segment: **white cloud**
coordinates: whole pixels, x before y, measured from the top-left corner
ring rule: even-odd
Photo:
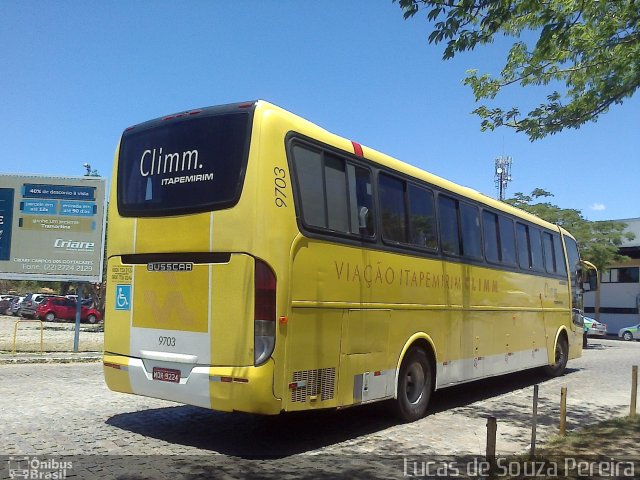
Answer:
[[[594,211],[602,211],[606,210],[606,206],[604,204],[600,203],[594,203],[594,204],[590,206],[590,209]]]

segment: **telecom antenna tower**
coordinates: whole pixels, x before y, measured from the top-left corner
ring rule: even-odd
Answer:
[[[502,202],[505,198],[507,184],[512,181],[511,173],[512,159],[510,156],[502,156],[495,159],[494,179],[497,191],[498,191],[498,199]]]

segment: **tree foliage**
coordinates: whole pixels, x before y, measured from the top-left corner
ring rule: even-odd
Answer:
[[[632,240],[635,236],[629,232],[623,232],[627,224],[617,221],[601,221],[595,222],[585,219],[580,211],[575,209],[564,209],[548,201],[543,200],[554,196],[547,191],[537,188],[529,196],[517,192],[514,197],[504,201],[552,223],[560,225],[571,233],[576,239],[580,248],[582,258],[591,262],[601,271],[606,267],[616,262],[624,261],[628,258],[619,254],[619,247],[625,239]]]
[[[485,105],[480,106],[473,111],[482,119],[482,131],[504,125],[525,133],[532,141],[568,128],[576,129],[588,121],[594,121],[614,104],[620,104],[634,93],[640,84],[640,1],[634,0],[392,0],[399,3],[406,19],[426,10],[426,18],[433,23],[433,30],[428,37],[429,43],[437,44],[446,42],[442,59],[449,59],[458,54],[492,42],[499,35],[515,38],[500,75],[478,74],[476,70],[470,70],[464,82],[472,88],[477,101],[494,99],[503,88],[514,84],[544,86],[548,89],[546,99],[523,116],[517,106],[506,109]],[[536,42],[526,42],[521,38],[524,33],[538,38]]]

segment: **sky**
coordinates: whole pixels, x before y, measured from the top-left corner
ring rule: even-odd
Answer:
[[[404,21],[400,7],[389,0],[329,0],[306,2],[289,0],[201,1],[55,1],[2,0],[0,23],[0,172],[83,176],[86,162],[108,179],[112,176],[113,156],[122,131],[128,126],[164,115],[200,107],[257,99],[270,101],[313,122],[330,131],[493,197],[498,196],[494,182],[494,160],[501,155],[513,157],[512,178],[506,196],[541,188],[554,193],[553,202],[562,207],[580,209],[589,220],[640,218],[640,100],[637,95],[578,130],[568,130],[533,143],[523,134],[504,128],[481,133],[479,118],[470,113],[477,106],[471,90],[461,83],[468,69],[498,74],[510,44],[504,40],[443,62],[442,47],[428,44],[429,25],[423,16]],[[506,107],[544,102],[544,91],[515,87],[497,99]]]

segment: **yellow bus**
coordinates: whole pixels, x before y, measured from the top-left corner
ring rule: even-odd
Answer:
[[[575,239],[560,227],[339,136],[263,100],[193,110],[156,119],[125,129],[116,152],[109,210],[107,311],[105,325],[104,376],[111,390],[155,397],[219,410],[269,414],[310,409],[337,408],[386,400],[405,422],[423,417],[434,389],[539,366],[552,375],[561,375],[568,360],[581,356],[581,265]]]

